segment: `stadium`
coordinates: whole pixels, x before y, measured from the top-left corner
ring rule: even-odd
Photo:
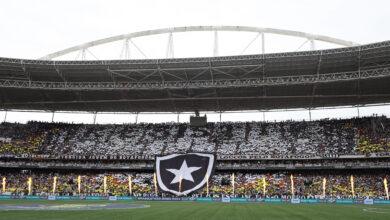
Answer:
[[[238,25],[198,25],[151,28],[87,41],[31,58],[11,58],[0,54],[0,105],[4,119],[0,126],[0,219],[264,219],[390,219],[389,179],[390,175],[390,120],[387,113],[390,100],[390,40],[360,43],[324,35],[286,29]],[[176,49],[180,42],[180,36],[201,33],[212,35],[212,56],[179,55]],[[224,32],[236,36],[235,41],[241,41],[236,33],[252,34],[240,53],[222,54],[221,43]],[[275,35],[303,40],[295,51],[281,47],[283,51],[273,51],[265,45]],[[165,37],[163,56],[153,56],[137,38],[155,39],[160,36]],[[104,57],[114,41],[121,45],[121,57]],[[75,117],[76,113],[83,119],[66,121],[60,117]],[[329,113],[347,108],[345,116]],[[185,50],[204,51],[199,45]],[[257,43],[261,46],[250,52],[252,45]],[[287,118],[281,117],[274,112],[282,112]],[[98,120],[105,115],[109,118],[104,121]],[[156,47],[153,42],[148,42],[150,47]]]

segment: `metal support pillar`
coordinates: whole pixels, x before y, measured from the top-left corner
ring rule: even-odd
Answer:
[[[312,121],[311,110],[310,108],[309,111],[309,121]]]
[[[177,116],[177,123],[181,122],[180,121],[180,113],[178,113]]]
[[[216,30],[214,33],[214,41],[213,56],[215,57],[219,55],[218,44],[218,33]]]
[[[97,112],[94,112],[93,115],[93,124],[96,124]]]
[[[138,122],[138,112],[136,113],[135,124],[139,123]]]
[[[360,118],[360,113],[359,106],[357,106],[357,110],[358,118]]]
[[[81,52],[81,59],[82,61],[86,60],[86,50],[84,47]]]
[[[310,49],[311,51],[315,50],[315,42],[312,38],[310,41]]]
[[[173,40],[173,36],[172,31],[170,34],[169,32],[167,47],[166,54],[166,58],[174,58],[174,53]]]
[[[123,45],[120,56],[121,59],[130,59],[131,55],[130,54],[130,48],[129,39],[125,39]]]
[[[129,41],[127,38],[126,43],[125,58],[127,59],[131,59],[131,53]]]
[[[358,105],[360,104],[361,94],[361,47],[359,47],[358,60],[358,70],[359,78],[357,82],[357,87],[358,101]],[[359,114],[359,105],[358,107],[358,116]]]
[[[4,123],[5,121],[6,123],[7,117],[7,111],[5,111]]]
[[[52,112],[52,117],[51,122],[54,123],[54,117],[55,111]]]
[[[240,54],[240,55],[244,54],[244,53],[253,43],[254,42],[255,42],[261,33],[258,33],[249,43],[242,51]]]
[[[220,123],[222,119],[222,112],[220,110],[220,115],[219,119],[220,117]]]
[[[261,42],[262,46],[261,49],[261,53],[264,54],[265,52],[265,37],[264,33],[261,33]]]
[[[139,52],[143,55],[145,59],[149,59],[148,58],[144,52],[133,42],[131,38],[129,40],[132,45],[133,43],[133,45],[138,51]]]

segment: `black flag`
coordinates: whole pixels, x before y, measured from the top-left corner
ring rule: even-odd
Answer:
[[[178,196],[187,195],[203,187],[207,182],[208,177],[210,180],[215,164],[215,157],[213,154],[199,153],[190,153],[186,154],[173,154],[165,156],[156,156],[156,168],[157,182],[161,190],[172,193]]]

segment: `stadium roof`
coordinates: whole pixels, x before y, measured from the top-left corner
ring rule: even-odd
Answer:
[[[60,111],[137,112],[186,112],[195,110],[206,111],[257,110],[295,108],[306,108],[384,103],[390,101],[390,41],[386,41],[367,45],[326,50],[239,56],[204,58],[129,60],[67,61],[28,60],[7,58],[0,58],[0,107],[4,109],[22,109]]]

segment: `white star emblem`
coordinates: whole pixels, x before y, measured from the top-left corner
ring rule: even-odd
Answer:
[[[183,179],[185,179],[189,181],[194,182],[193,178],[191,174],[191,173],[200,169],[202,168],[200,167],[188,167],[185,159],[182,164],[180,170],[174,169],[165,169],[168,171],[174,174],[175,176],[173,180],[172,180],[170,184],[172,184],[180,182],[180,178]]]

